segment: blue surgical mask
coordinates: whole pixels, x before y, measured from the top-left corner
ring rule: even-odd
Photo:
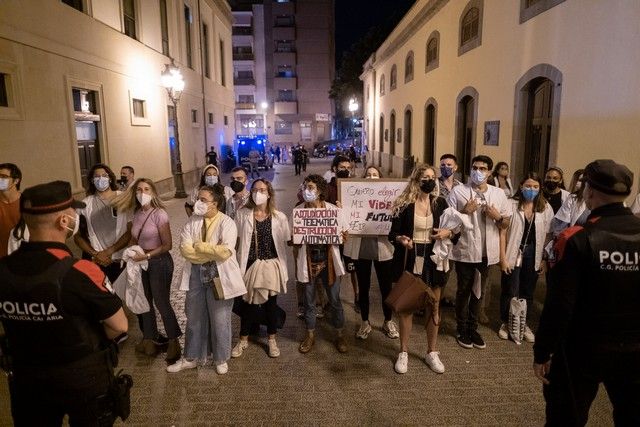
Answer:
[[[110,180],[109,177],[95,177],[94,179],[93,177],[93,182],[97,190],[102,192],[108,189],[110,184]]]
[[[476,185],[479,185],[485,182],[487,177],[485,173],[486,172],[484,172],[480,170],[472,170],[470,176],[472,183]]]
[[[523,198],[527,201],[532,201],[536,198],[539,193],[539,190],[530,188],[523,188],[521,192],[522,192]]]
[[[443,178],[447,178],[454,174],[453,169],[453,168],[446,166],[440,166],[440,171],[441,175]]]

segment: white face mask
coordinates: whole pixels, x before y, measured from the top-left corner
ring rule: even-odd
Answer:
[[[252,192],[252,198],[255,204],[259,206],[265,204],[269,198],[268,194],[264,194],[260,192]]]
[[[476,185],[479,185],[485,182],[486,178],[486,174],[482,171],[478,170],[472,170],[470,176],[472,183]]]
[[[218,183],[218,176],[208,175],[210,176],[205,176],[205,184],[209,186],[213,186]]]
[[[71,234],[67,234],[67,238],[71,238],[73,236],[78,233],[80,222],[79,214],[77,213],[76,212],[74,219],[74,227],[72,228],[68,226],[65,226],[66,229],[71,232]],[[67,218],[73,218],[69,215],[64,214]]]
[[[1,179],[0,180],[0,191],[6,191],[9,189],[10,185],[10,178],[3,178]]]
[[[142,206],[146,206],[151,203],[151,202],[153,198],[151,195],[144,193],[138,193],[137,192],[136,197],[138,201]]]
[[[109,188],[110,180],[108,177],[95,177],[94,179],[93,177],[93,182],[97,190],[102,192],[103,191],[107,190]]]
[[[193,213],[200,216],[204,216],[208,211],[209,209],[208,205],[200,200],[197,200],[194,205],[193,209]]]
[[[306,188],[303,192],[303,197],[305,201],[309,203],[317,200],[317,196],[316,191],[307,189]]]

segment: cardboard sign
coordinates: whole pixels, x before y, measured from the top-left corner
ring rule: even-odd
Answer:
[[[329,244],[342,244],[342,239],[340,223],[341,209],[333,207],[331,208],[297,208],[293,210],[293,244],[316,244],[320,245]]]
[[[349,234],[358,235],[387,235],[391,227],[391,208],[395,200],[404,190],[408,184],[407,179],[338,179],[338,197],[341,202],[348,227]]]

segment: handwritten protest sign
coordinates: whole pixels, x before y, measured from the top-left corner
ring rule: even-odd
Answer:
[[[402,192],[408,184],[406,179],[339,179],[338,184],[338,197],[345,211],[344,215],[348,225],[348,233],[355,235],[387,235],[391,227],[391,208],[394,201]]]
[[[341,209],[335,208],[297,208],[293,210],[293,244],[342,244],[341,230],[339,226]]]

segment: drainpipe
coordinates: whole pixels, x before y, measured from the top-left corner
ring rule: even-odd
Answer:
[[[201,54],[201,77],[202,99],[203,123],[204,147],[204,151],[205,165],[206,163],[206,155],[208,151],[207,143],[208,139],[207,137],[208,117],[206,106],[205,95],[205,77],[204,73],[205,55],[208,53],[203,51],[203,35],[202,28],[203,22],[201,14],[200,0],[198,0],[197,3],[198,12],[199,30],[198,28],[200,50]]]

